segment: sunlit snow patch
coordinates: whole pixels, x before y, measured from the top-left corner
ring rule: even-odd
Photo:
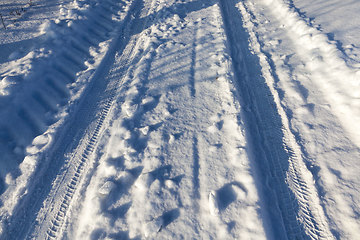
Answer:
[[[211,215],[214,216],[218,216],[219,214],[219,207],[217,197],[217,195],[215,191],[211,191],[209,194],[208,201],[209,199],[209,210]]]

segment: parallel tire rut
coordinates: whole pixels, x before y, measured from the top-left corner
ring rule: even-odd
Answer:
[[[55,239],[61,236],[61,231],[66,219],[67,213],[76,192],[79,188],[81,184],[80,184],[85,168],[89,161],[91,154],[95,151],[101,130],[114,102],[118,88],[121,87],[126,74],[127,68],[131,65],[132,54],[134,54],[137,42],[131,42],[124,51],[120,59],[120,69],[123,69],[124,73],[115,83],[110,84],[114,86],[110,90],[109,95],[99,117],[92,135],[82,153],[79,154],[79,157],[75,156],[74,159],[76,163],[72,163],[75,167],[75,171],[70,179],[70,181],[67,185],[65,193],[60,204],[59,210],[55,213],[50,226],[47,232],[47,239]],[[130,37],[130,32],[137,19],[133,20],[125,20],[130,22],[119,35],[125,39]],[[129,13],[136,12],[132,14],[139,16],[141,8],[135,8],[140,4],[141,0],[135,0],[132,5],[131,10],[130,8]],[[145,21],[141,27],[142,29],[146,23]]]
[[[116,92],[116,87],[108,95],[107,101],[100,114],[94,131],[85,149],[75,162],[70,164],[75,165],[75,171],[69,183],[67,184],[65,193],[60,203],[58,211],[54,216],[47,232],[48,239],[56,238],[60,234],[59,230],[63,224],[72,200],[81,180],[88,158],[94,150],[100,133],[101,128],[108,114]],[[36,101],[46,109],[51,109],[45,102],[51,102],[44,100],[47,97],[41,93],[49,91],[56,94],[52,96],[52,106],[57,101],[62,101],[69,96],[69,91],[65,83],[70,83],[75,82],[75,71],[70,69],[57,61],[54,61],[52,69],[46,69],[47,74],[44,79],[44,86],[48,90],[43,92],[41,88],[37,88],[29,95],[31,100]],[[16,223],[22,223],[27,217],[32,215],[31,211],[39,206],[40,202],[37,198],[42,190],[37,184],[42,184],[43,179],[39,177],[39,181],[32,186],[32,192],[29,192],[21,202],[12,218],[15,221],[9,220],[9,227],[3,236],[12,236],[19,239],[30,233],[28,237],[32,238],[31,233],[35,223],[30,223],[30,225],[26,226],[15,234]],[[81,55],[72,56],[73,53],[63,52],[58,56],[63,60],[70,61],[69,66],[74,65],[79,66],[89,54],[88,49],[99,42],[100,37],[92,38],[88,38],[86,34],[75,35],[70,39],[69,46]],[[34,136],[41,134],[44,130],[44,123],[32,117],[32,113],[27,110],[31,109],[23,105],[17,112],[17,116],[28,126]],[[117,3],[112,1],[106,1],[110,3],[110,8],[102,8],[105,10],[113,9],[105,15],[101,13],[101,19],[107,20],[97,24],[102,26],[109,23],[109,27],[102,27],[103,31],[98,35],[105,35],[108,29],[113,29],[114,23],[109,20],[109,15],[114,14],[119,7]],[[130,15],[134,11],[133,6],[123,21],[119,33],[119,38],[114,44],[119,46],[119,42],[129,29],[132,22]],[[50,159],[38,171],[42,174],[46,174],[44,170],[49,163],[50,165]],[[90,40],[89,43],[82,43],[86,38]],[[135,0],[133,5],[140,0]],[[33,207],[25,207],[30,204]],[[107,61],[106,56],[103,61]],[[47,175],[44,179],[49,178]],[[50,202],[54,202],[53,198]],[[6,126],[5,129],[10,129]]]
[[[289,140],[293,137],[281,112],[281,106],[273,96],[274,92],[268,84],[266,80],[254,75],[253,71],[257,71],[256,75],[262,75],[260,68],[253,65],[249,68],[249,63],[260,61],[251,56],[252,54],[243,50],[248,48],[247,42],[240,39],[248,39],[245,29],[236,26],[243,26],[242,18],[240,14],[240,9],[236,9],[235,1],[228,1],[220,0],[220,5],[234,65],[234,71],[237,78],[236,86],[245,103],[251,110],[252,114],[248,114],[249,130],[250,129],[253,148],[259,148],[263,150],[255,155],[258,167],[261,173],[264,187],[263,191],[268,203],[266,204],[271,217],[271,224],[277,238],[286,239],[322,239],[327,235],[321,220],[316,211],[308,204],[311,199],[309,188],[300,170],[305,169],[299,165],[301,158],[295,150],[300,147],[294,145],[294,141]],[[279,209],[278,213],[273,209],[275,204]],[[227,17],[232,15],[232,20]],[[235,25],[232,21],[236,21]]]
[[[81,177],[87,163],[88,159],[94,150],[99,136],[100,130],[108,114],[110,109],[113,102],[114,96],[114,92],[109,98],[106,104],[101,113],[101,115],[98,121],[94,132],[81,156],[80,160],[77,161],[75,172],[71,180],[67,185],[65,196],[63,197],[61,202],[59,211],[55,215],[54,219],[51,222],[51,227],[47,230],[48,238],[46,239],[53,239],[57,237],[59,229],[61,229],[68,211],[69,206],[71,205],[71,201],[73,198],[75,192],[78,187],[80,181],[79,181]]]

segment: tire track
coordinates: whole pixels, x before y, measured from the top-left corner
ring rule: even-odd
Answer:
[[[113,104],[114,104],[116,94],[122,85],[129,67],[133,65],[133,62],[136,55],[136,49],[138,48],[139,42],[134,39],[128,44],[123,43],[124,52],[122,54],[119,61],[121,66],[120,67],[121,77],[114,83],[110,83],[110,96],[109,96],[97,122],[93,133],[80,157],[75,157],[75,161],[74,165],[76,169],[69,181],[66,188],[65,194],[61,201],[59,210],[55,213],[50,226],[47,231],[47,239],[54,239],[62,236],[63,226],[66,221],[66,217],[76,192],[81,186],[81,177],[83,176],[86,165],[89,164],[90,157],[96,148],[99,137],[105,122]],[[140,13],[144,6],[143,0],[137,0],[133,2],[128,15],[131,20],[127,27],[120,35],[129,40],[133,29],[143,29],[145,25],[146,21],[139,23]],[[134,20],[130,17],[134,17]],[[111,76],[113,73],[109,73]]]
[[[112,105],[115,94],[114,92],[107,101],[105,106],[102,111],[98,120],[93,134],[81,155],[80,159],[76,161],[75,166],[75,171],[67,185],[65,193],[60,204],[60,208],[55,215],[47,232],[48,236],[47,239],[53,239],[57,237],[61,232],[61,228],[67,215],[68,210],[70,206],[75,193],[78,187],[86,165],[88,164],[88,161],[95,148],[99,137],[100,131],[109,112]]]
[[[237,78],[236,86],[245,103],[251,111],[247,115],[248,129],[253,148],[260,148],[253,153],[262,177],[260,180],[263,187],[263,200],[268,209],[270,224],[276,239],[323,239],[329,237],[327,228],[322,221],[320,207],[316,205],[316,194],[310,195],[312,187],[306,180],[306,169],[303,165],[300,148],[296,143],[288,125],[288,121],[279,102],[277,92],[272,86],[272,82],[276,75],[266,57],[261,51],[261,47],[256,45],[258,39],[242,28],[244,19],[248,22],[252,14],[247,12],[242,2],[237,10],[235,1],[225,1],[221,0],[220,4],[232,58],[234,65],[234,71]],[[248,46],[247,40],[248,38],[255,49],[257,56],[247,50]],[[275,205],[279,210],[273,210]],[[241,17],[239,9],[243,15]]]
[[[98,119],[95,125],[91,124],[89,128],[94,128],[93,132],[90,136],[88,141],[79,145],[78,149],[85,149],[80,154],[68,160],[60,159],[63,156],[67,156],[66,152],[72,152],[73,142],[80,141],[81,134],[77,133],[72,128],[71,124],[68,124],[70,134],[68,133],[61,134],[52,155],[47,158],[56,164],[47,171],[50,166],[46,165],[39,169],[35,175],[42,174],[33,184],[33,190],[29,192],[28,196],[21,201],[21,206],[17,207],[16,211],[9,222],[9,227],[7,231],[4,235],[6,239],[23,239],[26,235],[30,238],[45,238],[45,236],[41,237],[43,233],[47,232],[46,238],[50,239],[58,237],[62,234],[61,229],[66,219],[67,212],[83,178],[84,171],[87,167],[89,158],[94,151],[103,126],[112,104],[117,88],[120,85],[121,77],[113,88],[107,90],[108,92],[104,106],[98,115]],[[95,81],[95,85],[103,84],[98,82],[105,68],[111,63],[111,59],[115,48],[120,48],[119,51],[126,46],[126,41],[130,36],[130,31],[134,21],[131,17],[141,0],[137,0],[133,2],[121,28],[118,32],[119,38],[115,40],[112,48],[104,59],[99,69],[94,75],[92,82]],[[76,122],[78,115],[87,110],[88,121],[91,120],[90,113],[96,111],[96,107],[88,109],[85,107],[78,114],[73,117],[71,122]],[[42,231],[47,226],[46,221],[51,214],[47,213],[51,209],[56,212],[53,216],[48,231]],[[62,92],[59,86],[52,79],[47,81],[52,88],[58,92]],[[66,186],[63,196],[60,201],[56,202],[57,195],[62,193],[62,186]],[[53,188],[49,185],[41,186],[45,183],[50,184],[56,177],[58,170],[61,174],[56,179]],[[40,206],[43,200],[46,207],[39,211],[35,220],[35,214]],[[92,95],[90,91],[95,91],[93,85],[84,95],[88,98]],[[19,224],[24,225],[24,227],[15,231]],[[96,96],[101,99],[101,94],[93,94]],[[86,106],[86,100],[84,100],[81,105]],[[125,61],[123,68],[130,63]],[[123,57],[126,60],[129,56],[123,55]],[[50,199],[46,195],[47,190],[49,193]],[[96,104],[96,98],[93,103],[89,106]],[[85,129],[83,134],[87,135]],[[61,145],[62,141],[66,145]],[[27,218],[33,218],[34,220],[30,220]],[[20,223],[31,222],[27,224]],[[65,165],[61,166],[63,162]]]

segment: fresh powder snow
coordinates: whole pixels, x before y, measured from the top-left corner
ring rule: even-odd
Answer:
[[[360,2],[352,0],[73,0],[0,0],[0,240],[27,239],[296,239],[360,239],[360,49]]]

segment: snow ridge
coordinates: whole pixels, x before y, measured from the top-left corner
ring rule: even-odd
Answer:
[[[336,42],[328,40],[326,35],[311,25],[309,21],[300,16],[292,1],[255,1],[246,1],[245,6],[252,11],[251,19],[254,23],[254,32],[260,43],[261,49],[267,57],[276,77],[273,85],[278,93],[280,102],[286,113],[290,128],[300,148],[309,173],[311,173],[315,188],[311,192],[317,192],[318,198],[311,198],[318,203],[324,209],[319,211],[331,232],[331,237],[340,238],[358,238],[359,234],[356,227],[349,227],[359,225],[358,221],[351,217],[358,212],[358,201],[355,183],[359,180],[355,173],[359,170],[353,160],[358,158],[359,152],[356,137],[353,127],[355,123],[348,122],[348,116],[356,120],[358,108],[350,106],[358,101],[354,96],[358,93],[359,69],[347,64],[346,57],[337,47]],[[326,155],[328,151],[332,157]],[[332,199],[337,199],[335,204]]]
[[[266,4],[270,5],[274,15],[284,23],[283,27],[287,30],[295,45],[298,51],[307,63],[305,67],[311,73],[313,80],[322,92],[326,99],[331,105],[333,111],[342,123],[344,128],[352,138],[353,143],[360,147],[360,129],[358,125],[360,118],[360,70],[352,68],[345,63],[343,53],[336,47],[336,43],[329,41],[327,36],[315,28],[308,25],[306,21],[299,16],[290,1],[273,0],[265,1]]]

